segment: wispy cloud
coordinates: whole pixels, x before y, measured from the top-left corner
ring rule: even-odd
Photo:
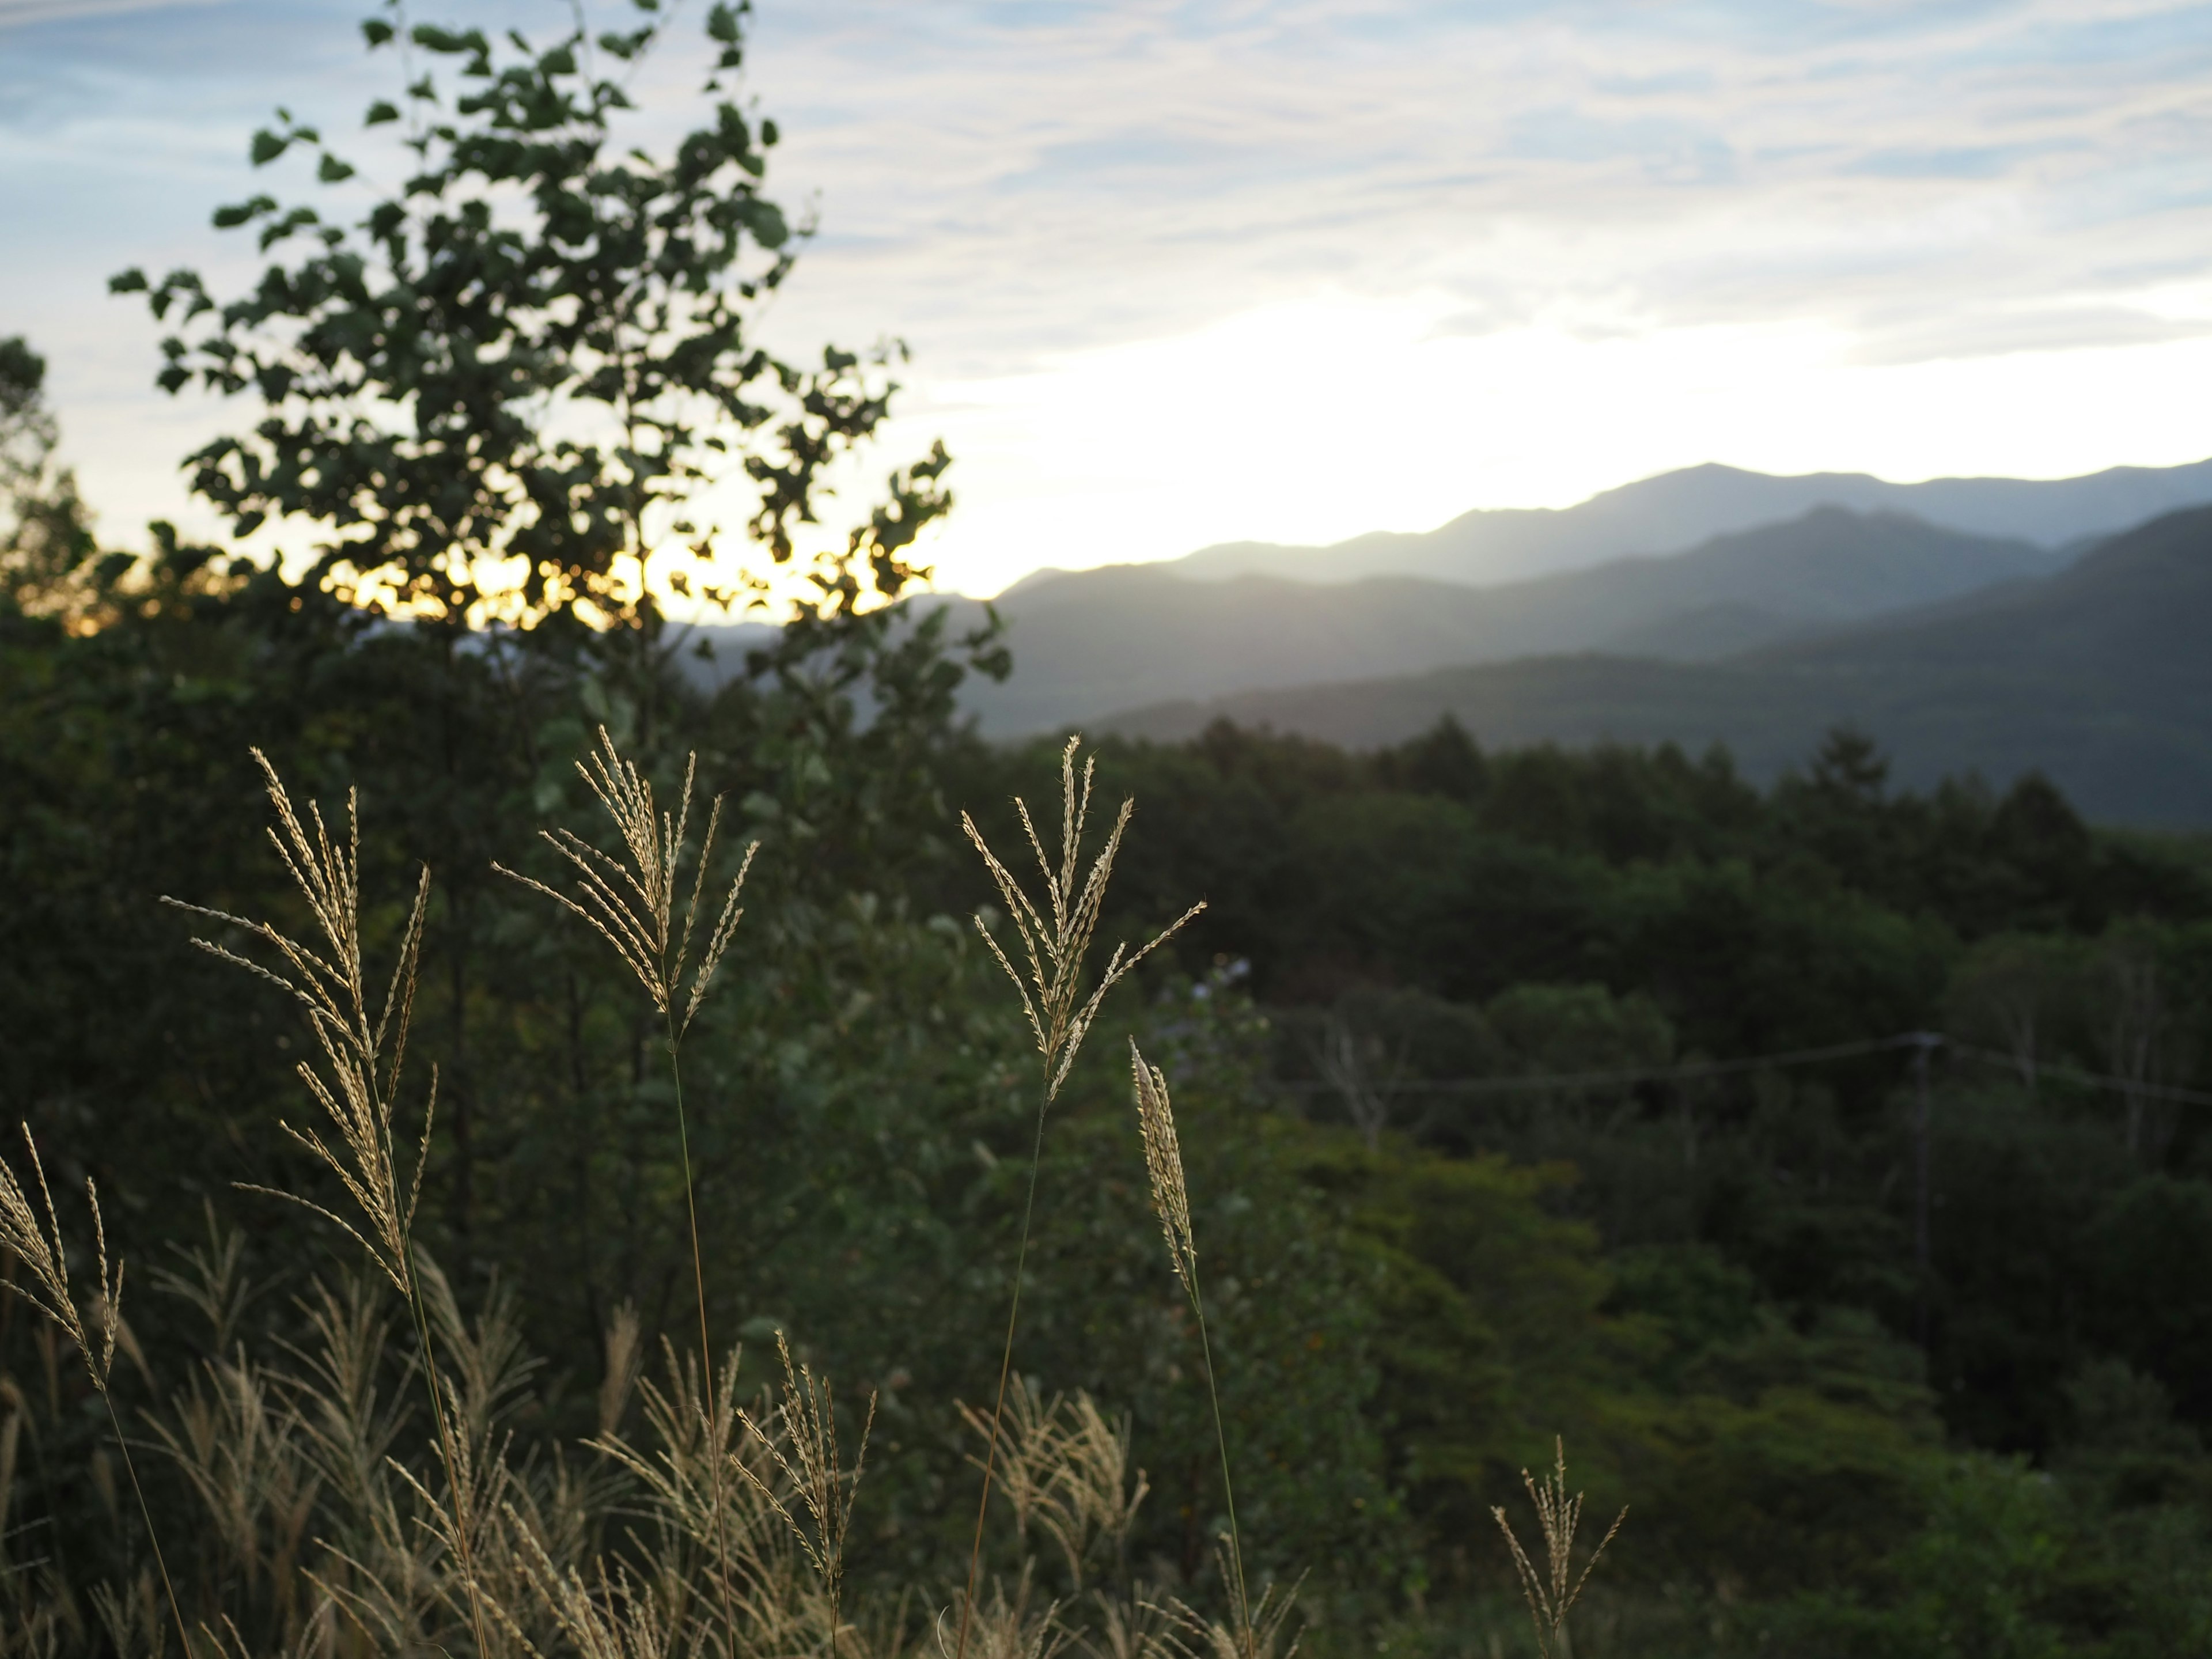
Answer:
[[[1022,562],[1172,552],[1216,534],[1309,535],[1430,521],[1481,501],[1555,499],[1679,461],[2046,471],[2212,450],[2212,419],[2155,392],[2212,314],[2212,6],[2129,0],[1722,0],[1692,8],[1529,0],[762,0],[748,73],[787,134],[776,177],[819,208],[823,231],[773,321],[781,339],[903,334],[918,351],[910,436],[946,428],[960,449],[966,510],[945,546],[962,580],[988,586]],[[157,410],[140,392],[151,341],[97,298],[97,278],[123,262],[235,258],[203,229],[206,209],[243,186],[243,135],[280,100],[337,125],[368,95],[352,30],[360,0],[235,0],[114,15],[99,0],[0,0],[0,215],[51,243],[23,319],[52,341],[64,392],[137,455],[87,469],[135,503],[167,463],[149,447],[204,415]],[[566,13],[549,0],[464,0],[453,11],[550,32]],[[1905,396],[1951,398],[1942,419],[1838,420]],[[2023,356],[2054,392],[2042,428],[2016,418]],[[2074,416],[2063,389],[2129,402],[2134,423]],[[696,82],[697,63],[671,58],[647,78],[672,92]],[[1661,370],[1684,379],[1668,416]]]

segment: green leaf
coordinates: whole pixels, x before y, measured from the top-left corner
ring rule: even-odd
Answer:
[[[212,216],[214,228],[226,229],[244,225],[260,215],[272,210],[277,206],[274,198],[264,194],[256,196],[244,203],[225,205],[216,210]]]
[[[771,118],[763,118],[759,130],[759,139],[763,147],[772,147],[780,142],[780,130],[776,123]]]
[[[289,139],[264,128],[254,134],[250,147],[250,156],[252,165],[258,167],[266,165],[282,155],[289,145]]]
[[[142,268],[133,266],[109,278],[108,289],[111,295],[147,291],[149,285]]]
[[[364,119],[364,126],[370,126],[398,120],[399,111],[387,100],[377,100],[370,105]]]
[[[354,175],[356,170],[352,166],[325,152],[320,158],[318,168],[318,178],[322,183],[331,184],[340,182]]]
[[[705,32],[710,40],[733,46],[740,38],[738,14],[735,8],[721,0],[710,8]]]
[[[360,27],[369,48],[374,49],[389,43],[393,40],[395,32],[392,24],[385,20],[374,18],[362,21]]]

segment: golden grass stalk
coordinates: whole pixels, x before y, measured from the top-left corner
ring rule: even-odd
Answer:
[[[1273,1583],[1265,1588],[1255,1603],[1243,1609],[1231,1625],[1209,1619],[1177,1598],[1171,1598],[1157,1610],[1166,1617],[1167,1627],[1158,1638],[1157,1651],[1166,1659],[1294,1659],[1302,1641],[1302,1631],[1283,1645],[1283,1635],[1297,1604],[1299,1583],[1293,1583],[1286,1593]],[[1223,1565],[1224,1580],[1229,1577],[1229,1566]]]
[[[714,797],[679,926],[676,913],[680,866],[686,851],[697,757],[689,756],[681,802],[675,814],[657,810],[652,785],[634,763],[622,757],[605,726],[599,728],[600,750],[575,765],[618,832],[628,861],[616,859],[563,827],[541,832],[541,836],[573,870],[577,885],[574,896],[495,863],[493,868],[569,909],[606,939],[636,977],[668,1025],[671,1047],[680,1042],[702,1003],[743,913],[737,903],[758,842],[749,844],[685,991],[684,978],[703,897],[706,876],[719,831],[722,797]]]
[[[749,1461],[732,1460],[763,1502],[783,1520],[820,1581],[827,1599],[830,1659],[836,1658],[842,1627],[842,1594],[847,1537],[878,1401],[872,1392],[854,1461],[849,1474],[843,1467],[839,1449],[834,1400],[830,1384],[803,1364],[795,1364],[784,1334],[777,1332],[777,1346],[785,1378],[784,1395],[774,1413],[780,1434],[743,1411],[738,1415],[749,1434],[790,1489],[792,1497],[783,1496]]]
[[[1134,806],[1125,799],[1103,845],[1085,873],[1081,860],[1095,776],[1095,756],[1086,760],[1079,782],[1075,764],[1080,736],[1071,736],[1062,753],[1062,832],[1057,867],[1048,855],[1024,799],[1014,804],[1043,879],[1047,896],[1042,907],[1032,902],[964,811],[962,827],[986,863],[1019,939],[1029,976],[1016,968],[979,913],[974,919],[978,933],[1016,988],[1041,1056],[1043,1082],[1010,1300],[1009,1316],[986,1451],[984,1474],[955,1656],[966,1659],[986,1522],[992,1490],[1039,1176],[1045,1120],[1105,996],[1145,958],[1206,908],[1201,900],[1133,953],[1118,943],[1090,994],[1085,996],[1085,969],[1115,860]]]
[[[1117,1561],[1122,1557],[1135,1515],[1151,1489],[1143,1470],[1129,1480],[1130,1428],[1128,1419],[1109,1419],[1086,1392],[1046,1400],[1035,1386],[1018,1378],[1013,1384],[998,1462],[1005,1492],[1024,1543],[1033,1524],[1053,1540],[1067,1563],[1071,1581],[1079,1592],[1085,1586],[1085,1563],[1101,1540],[1109,1543]],[[958,1407],[964,1422],[980,1437],[988,1437],[991,1424],[984,1413],[963,1404]],[[969,1461],[980,1470],[985,1460],[972,1456]]]
[[[279,965],[272,967],[204,938],[197,946],[278,987],[301,1005],[323,1061],[301,1060],[295,1071],[323,1111],[335,1138],[279,1120],[285,1134],[335,1175],[358,1211],[357,1221],[294,1193],[262,1187],[246,1187],[308,1208],[354,1237],[407,1302],[414,1318],[447,1478],[450,1526],[460,1559],[478,1653],[489,1656],[485,1616],[473,1559],[472,1484],[451,1424],[411,1237],[435,1109],[435,1071],[426,1099],[423,1131],[403,1192],[393,1122],[405,1059],[430,880],[427,866],[421,872],[395,963],[379,1004],[366,970],[362,938],[358,798],[349,791],[347,836],[335,841],[313,803],[302,818],[272,764],[258,747],[253,751],[276,820],[266,833],[312,915],[319,939],[313,944],[287,935],[274,926],[164,896],[165,903],[239,928],[271,951]]]
[[[1042,908],[1033,903],[965,812],[961,823],[997,884],[1022,945],[1028,976],[1016,969],[980,915],[974,919],[977,930],[1018,990],[1045,1067],[1048,1102],[1055,1097],[1105,995],[1141,961],[1206,908],[1200,901],[1134,953],[1118,943],[1091,995],[1083,997],[1083,974],[1120,844],[1133,812],[1133,801],[1124,799],[1105,842],[1086,873],[1081,873],[1079,860],[1094,780],[1095,757],[1086,760],[1079,784],[1074,765],[1080,737],[1071,737],[1062,756],[1063,830],[1058,868],[1047,855],[1025,800],[1013,802],[1044,879],[1047,898]]]
[[[1577,1576],[1572,1568],[1571,1550],[1583,1506],[1583,1494],[1567,1494],[1563,1439],[1555,1439],[1555,1465],[1540,1483],[1524,1468],[1523,1481],[1537,1515],[1546,1559],[1540,1571],[1525,1551],[1500,1505],[1492,1511],[1505,1538],[1527,1600],[1541,1659],[1565,1658],[1571,1653],[1566,1634],[1566,1620],[1595,1565],[1620,1528],[1627,1511],[1625,1505]]]
[[[70,1278],[67,1252],[52,1195],[36,1145],[26,1122],[21,1127],[44,1215],[33,1204],[28,1191],[4,1160],[0,1160],[0,1248],[21,1260],[31,1276],[27,1285],[9,1275],[8,1285],[44,1315],[81,1352],[93,1386],[108,1413],[113,1437],[131,1481],[185,1656],[189,1659],[191,1644],[163,1553],[109,1386],[121,1320],[124,1266],[119,1260],[111,1266],[95,1183],[88,1176],[84,1185],[94,1225],[98,1279],[93,1303],[98,1339],[88,1330]]]
[[[1185,1175],[1167,1082],[1162,1071],[1147,1064],[1132,1040],[1130,1046],[1135,1098],[1154,1209],[1161,1223],[1173,1270],[1192,1306],[1200,1336],[1208,1391],[1215,1424],[1229,1525],[1229,1584],[1234,1601],[1243,1659],[1260,1659],[1254,1607],[1249,1595],[1223,1416],[1200,1281]]]
[[[572,870],[576,890],[572,895],[495,863],[493,868],[563,906],[601,935],[635,975],[662,1018],[674,1094],[697,1310],[702,1364],[711,1368],[713,1361],[679,1050],[744,912],[738,903],[758,843],[749,843],[685,990],[684,975],[720,825],[723,798],[714,796],[679,925],[676,908],[696,778],[696,752],[688,757],[681,801],[674,814],[657,808],[652,784],[635,763],[623,757],[604,725],[599,730],[599,749],[575,766],[617,831],[626,858],[618,860],[563,827],[540,834]],[[714,1463],[718,1583],[732,1655],[738,1643],[719,1463]]]

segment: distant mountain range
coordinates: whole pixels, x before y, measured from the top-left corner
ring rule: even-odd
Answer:
[[[990,737],[1087,727],[1175,738],[1221,716],[1363,744],[1407,737],[1451,710],[1484,741],[1725,741],[1755,777],[1801,761],[1831,724],[1856,720],[1894,752],[1908,781],[1973,769],[1999,781],[2036,766],[2051,772],[2094,813],[2117,819],[2212,825],[2212,480],[2210,460],[2171,470],[2124,468],[2069,480],[1952,479],[1903,486],[1852,473],[1781,478],[1711,465],[1645,479],[1559,512],[1476,512],[1425,536],[1371,535],[1324,549],[1236,544],[1162,563],[1031,574],[997,599],[1016,669],[1006,684],[970,681],[962,699]],[[956,597],[914,600],[917,611],[943,605],[963,629],[981,619],[982,602]],[[703,629],[732,665],[763,628]]]
[[[1341,583],[1389,574],[1484,585],[1560,572],[1633,556],[1662,554],[1830,505],[1869,513],[1898,513],[1969,534],[2029,541],[2054,549],[2114,532],[2181,507],[2212,502],[2212,459],[2171,469],[2118,468],[2070,479],[1946,478],[1912,484],[1895,484],[1863,474],[1827,473],[1780,477],[1712,464],[1673,471],[1608,490],[1567,509],[1475,510],[1424,534],[1372,533],[1322,548],[1240,541],[1205,549],[1165,566],[1191,578],[1216,580],[1255,574],[1310,582]]]
[[[1156,704],[1094,725],[1134,735],[1180,738],[1219,716],[1361,746],[1412,736],[1449,711],[1487,744],[1597,741],[1726,743],[1748,773],[1763,777],[1803,760],[1827,726],[1847,720],[1872,732],[1893,753],[1901,781],[1920,784],[1971,769],[2000,783],[2033,768],[2046,771],[2093,817],[2112,821],[2201,827],[2212,823],[2212,507],[2169,514],[2103,542],[2058,574],[2016,581],[1713,663],[1671,662],[1593,653],[1453,668],[1413,675]]]
[[[1828,506],[1783,523],[1719,537],[1672,556],[1625,559],[1566,574],[1485,588],[1398,575],[1328,586],[1252,574],[1218,581],[1189,580],[1176,564],[1123,566],[1032,579],[998,601],[1017,666],[1008,684],[971,687],[966,700],[988,732],[1008,734],[1054,728],[1164,698],[1203,698],[1250,688],[1328,681],[1592,649],[1695,661],[2058,569],[2063,556],[2029,542],[1965,535],[1894,514],[1866,514]]]

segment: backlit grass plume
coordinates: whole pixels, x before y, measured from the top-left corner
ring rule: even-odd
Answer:
[[[679,927],[675,918],[680,863],[685,854],[696,770],[696,754],[688,757],[682,798],[676,813],[657,811],[653,788],[635,763],[622,757],[605,726],[599,728],[600,749],[575,765],[621,836],[628,861],[616,859],[563,827],[540,835],[576,872],[574,896],[495,863],[494,868],[568,908],[602,935],[632,970],[669,1026],[671,1045],[679,1042],[702,1003],[742,914],[738,902],[757,844],[749,845],[691,977],[687,995],[683,980],[720,824],[721,797],[714,797]]]
[[[349,791],[346,836],[336,841],[312,801],[303,819],[272,764],[257,747],[252,752],[263,774],[276,821],[266,832],[313,919],[316,941],[298,940],[270,924],[167,897],[168,904],[239,928],[272,954],[273,966],[204,938],[196,945],[277,987],[300,1004],[323,1061],[301,1060],[296,1072],[327,1118],[334,1139],[316,1126],[302,1129],[280,1119],[286,1135],[334,1174],[358,1211],[357,1221],[301,1195],[271,1188],[246,1187],[309,1208],[354,1237],[405,1300],[413,1316],[447,1486],[448,1521],[465,1579],[478,1651],[489,1653],[471,1541],[477,1528],[465,1455],[456,1438],[433,1338],[412,1233],[434,1113],[436,1077],[432,1073],[411,1171],[403,1185],[396,1149],[394,1115],[402,1080],[431,878],[422,868],[380,1004],[366,969],[362,930],[358,797]]]
[[[26,1187],[5,1162],[0,1159],[0,1248],[16,1257],[31,1274],[28,1284],[8,1279],[9,1285],[46,1316],[81,1352],[94,1389],[105,1391],[112,1368],[119,1324],[123,1273],[119,1261],[111,1271],[103,1220],[94,1183],[88,1176],[84,1185],[94,1224],[98,1278],[94,1300],[94,1320],[100,1328],[97,1339],[88,1332],[70,1277],[66,1250],[52,1194],[36,1145],[26,1123],[21,1129],[40,1200],[35,1206]]]
[[[1543,1659],[1568,1654],[1565,1622],[1594,1567],[1619,1530],[1627,1511],[1625,1505],[1577,1576],[1572,1570],[1571,1552],[1583,1504],[1583,1494],[1567,1494],[1563,1440],[1555,1440],[1555,1466],[1540,1483],[1524,1469],[1523,1482],[1536,1511],[1546,1558],[1541,1570],[1531,1559],[1515,1533],[1502,1506],[1493,1507],[1492,1515],[1504,1534],[1526,1596],[1540,1653]]]
[[[1083,997],[1083,973],[1115,858],[1134,809],[1127,799],[1086,874],[1079,863],[1094,779],[1095,757],[1085,761],[1079,784],[1074,763],[1081,738],[1071,737],[1062,755],[1063,818],[1059,866],[1049,859],[1024,800],[1013,802],[1043,877],[1047,897],[1042,908],[1032,902],[964,811],[962,825],[988,868],[1021,941],[1028,974],[1018,971],[979,915],[975,927],[1018,988],[1042,1059],[1048,1100],[1056,1097],[1104,996],[1143,959],[1206,908],[1200,901],[1134,953],[1117,944],[1090,996]]]
[[[359,1212],[358,1222],[295,1193],[252,1188],[311,1209],[354,1237],[403,1297],[414,1295],[410,1239],[434,1112],[434,1074],[410,1176],[402,1183],[396,1158],[393,1113],[404,1068],[430,879],[427,866],[422,870],[392,975],[379,1006],[364,969],[360,916],[358,802],[349,793],[347,839],[335,842],[314,805],[302,820],[272,765],[258,748],[251,751],[262,771],[276,821],[266,832],[311,913],[320,938],[314,945],[294,939],[271,925],[165,896],[165,903],[239,928],[271,950],[279,965],[271,967],[205,938],[194,939],[197,946],[276,986],[301,1005],[325,1062],[299,1061],[295,1069],[325,1115],[333,1140],[319,1127],[300,1127],[280,1119],[283,1132],[335,1175]]]
[[[696,752],[688,757],[681,799],[674,813],[658,809],[651,783],[634,763],[623,757],[603,725],[598,750],[575,766],[613,823],[626,856],[617,860],[564,827],[540,832],[543,838],[574,870],[574,896],[495,863],[494,868],[569,909],[606,939],[639,981],[663,1021],[675,1102],[695,1284],[702,1364],[711,1371],[714,1364],[680,1065],[680,1048],[744,913],[738,903],[758,842],[748,845],[685,989],[684,977],[720,826],[722,797],[714,797],[679,927],[676,910],[681,865],[686,854],[696,764]],[[732,1653],[738,1641],[719,1461],[714,1473],[720,1592]]]
[[[1215,1423],[1229,1527],[1229,1577],[1243,1659],[1258,1659],[1259,1644],[1254,1608],[1249,1595],[1223,1416],[1200,1281],[1186,1180],[1167,1081],[1163,1072],[1146,1061],[1133,1040],[1130,1046],[1134,1094],[1154,1209],[1161,1222],[1173,1270],[1191,1305],[1200,1333],[1207,1386]]]
[[[962,825],[987,866],[1020,939],[1028,976],[1014,965],[979,913],[974,919],[977,931],[1017,988],[1041,1056],[1043,1082],[1012,1291],[1008,1322],[984,1462],[985,1473],[954,1659],[965,1659],[976,1595],[981,1546],[992,1488],[1039,1176],[1045,1120],[1104,998],[1138,963],[1206,908],[1200,901],[1133,954],[1124,944],[1116,945],[1095,987],[1085,995],[1084,972],[1116,856],[1134,809],[1126,798],[1086,873],[1081,862],[1095,775],[1095,757],[1086,759],[1079,781],[1075,762],[1081,738],[1071,736],[1061,757],[1063,811],[1059,864],[1048,856],[1025,801],[1017,797],[1014,805],[1042,876],[1047,896],[1042,907],[1032,902],[964,811]]]
[[[35,1207],[25,1186],[4,1160],[0,1160],[0,1249],[19,1260],[30,1275],[27,1284],[9,1274],[5,1282],[53,1323],[80,1350],[93,1386],[109,1413],[112,1435],[136,1494],[179,1639],[188,1659],[191,1650],[179,1607],[130,1449],[110,1393],[109,1383],[121,1322],[123,1265],[118,1260],[111,1267],[104,1224],[94,1182],[88,1176],[84,1186],[93,1222],[97,1277],[93,1305],[97,1334],[88,1330],[70,1277],[67,1249],[43,1164],[27,1123],[21,1129],[40,1200]]]
[[[817,1575],[826,1597],[830,1659],[836,1659],[842,1629],[846,1540],[876,1412],[876,1397],[871,1394],[853,1468],[848,1472],[841,1461],[834,1400],[829,1382],[794,1361],[784,1333],[777,1332],[777,1345],[785,1379],[783,1399],[774,1408],[775,1425],[766,1425],[749,1413],[738,1413],[749,1433],[791,1492],[787,1498],[748,1461],[731,1460],[766,1504],[782,1519]]]

